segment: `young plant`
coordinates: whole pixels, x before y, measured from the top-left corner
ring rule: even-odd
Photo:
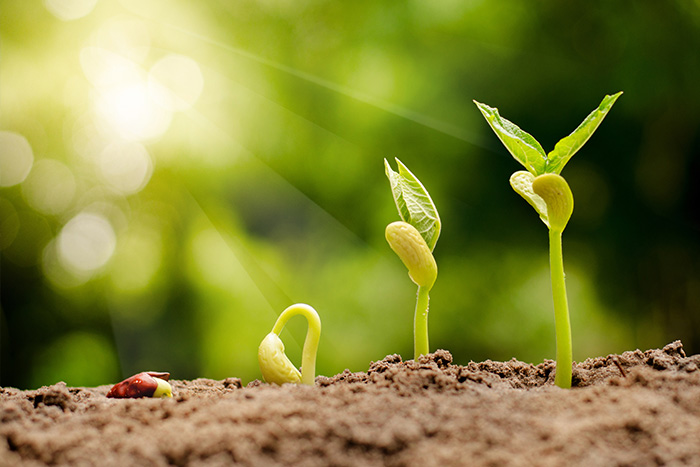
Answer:
[[[528,171],[517,171],[510,178],[511,187],[532,206],[549,229],[550,261],[550,270],[555,318],[556,350],[556,362],[555,384],[563,389],[571,387],[572,367],[572,340],[563,266],[562,243],[562,233],[573,211],[573,196],[565,179],[559,174],[572,156],[583,146],[600,124],[622,92],[605,96],[598,108],[591,112],[583,122],[569,135],[559,141],[551,152],[545,153],[540,144],[530,135],[511,122],[501,117],[496,108],[474,101],[495,133],[515,159],[525,167]]]
[[[281,385],[287,383],[314,385],[316,357],[321,330],[321,321],[315,309],[305,304],[295,304],[284,310],[277,319],[271,332],[264,338],[259,347],[258,354],[259,365],[265,382]],[[302,363],[301,372],[294,366],[285,353],[285,347],[279,336],[282,330],[289,319],[297,315],[302,315],[307,319],[308,328],[302,352]]]
[[[429,353],[428,323],[429,293],[437,277],[437,265],[432,253],[440,233],[441,223],[437,210],[427,191],[420,181],[397,158],[398,172],[394,172],[385,158],[385,171],[390,183],[393,197],[402,221],[393,222],[387,226],[385,234],[387,241],[392,249],[407,267],[410,279],[418,286],[417,301],[414,318],[414,357],[417,361],[419,356]]]
[[[172,390],[171,386],[168,382],[170,374],[166,372],[143,372],[128,378],[121,382],[116,384],[111,388],[106,397],[111,398],[130,398],[153,397],[172,397]]]

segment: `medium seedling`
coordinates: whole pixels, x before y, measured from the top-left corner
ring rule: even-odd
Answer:
[[[398,172],[394,172],[385,158],[385,171],[390,183],[394,200],[402,221],[393,222],[387,226],[385,236],[391,248],[399,257],[407,268],[411,280],[418,286],[417,301],[414,318],[414,357],[417,361],[419,356],[429,354],[428,323],[429,294],[437,277],[437,265],[432,253],[440,233],[441,223],[437,210],[427,191],[420,181],[397,158]]]
[[[497,109],[481,103],[474,101],[495,133],[515,159],[525,167],[528,171],[517,171],[510,178],[511,187],[533,206],[549,230],[550,260],[550,270],[555,318],[556,346],[556,363],[555,385],[565,388],[571,387],[572,367],[572,339],[563,265],[562,246],[562,234],[573,211],[573,196],[565,179],[559,174],[569,160],[585,143],[597,128],[622,92],[616,94],[605,96],[600,105],[569,135],[558,142],[549,154],[545,153],[540,144],[530,135],[511,122],[501,117]]]
[[[321,331],[321,321],[315,309],[305,304],[295,304],[284,310],[277,319],[271,332],[264,338],[259,347],[258,354],[259,365],[265,382],[280,385],[287,383],[313,385],[315,378],[316,355]],[[300,371],[294,366],[285,353],[285,347],[279,336],[288,320],[297,315],[302,315],[307,319],[308,328],[302,352],[302,366]]]

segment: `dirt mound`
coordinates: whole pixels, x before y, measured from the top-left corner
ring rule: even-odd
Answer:
[[[31,391],[0,387],[0,464],[7,465],[228,465],[235,463],[246,465],[558,465],[700,465],[700,355],[687,357],[679,341],[658,350],[636,351],[592,359],[575,365],[572,390],[563,390],[553,386],[554,361],[533,365],[517,361],[469,363],[465,366],[453,365],[451,353],[441,350],[417,360],[404,361],[396,354],[371,364],[367,372],[346,371],[332,377],[318,377],[314,387],[286,385],[280,388],[256,381],[243,388],[240,379],[173,381],[174,399],[106,399],[109,386],[93,388],[70,388],[61,383]]]

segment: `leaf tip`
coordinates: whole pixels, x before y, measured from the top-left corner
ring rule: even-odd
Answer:
[[[611,95],[606,95],[601,103],[599,107],[601,110],[605,108],[609,109],[623,93],[623,91],[620,91],[616,93]]]
[[[385,172],[386,176],[391,180],[393,174],[395,173],[392,168],[390,164],[386,158],[384,158],[384,162]]]
[[[476,100],[473,100],[473,101],[482,114],[486,117],[493,115],[498,112],[498,108],[492,108],[489,106]]]

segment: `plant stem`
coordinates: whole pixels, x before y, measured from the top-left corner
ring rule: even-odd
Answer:
[[[426,286],[418,286],[417,299],[414,321],[414,359],[417,360],[420,355],[425,355],[429,353],[428,323],[429,297],[430,288]]]
[[[556,346],[556,363],[555,384],[562,388],[570,388],[572,376],[572,344],[571,329],[565,283],[565,276],[563,266],[562,241],[562,230],[549,229],[550,257],[550,270],[555,318]]]
[[[303,315],[307,320],[308,324],[308,328],[302,352],[301,383],[308,385],[314,385],[315,376],[316,356],[321,330],[321,322],[317,313],[311,306],[304,304],[295,304],[284,310],[277,320],[273,328],[272,332],[279,335],[287,321],[292,317],[298,315]]]

